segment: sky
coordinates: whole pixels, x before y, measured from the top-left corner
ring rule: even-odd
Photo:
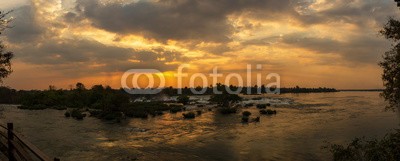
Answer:
[[[209,74],[215,66],[223,76],[218,81],[223,82],[227,74],[234,73],[246,77],[246,65],[251,65],[254,70],[259,63],[263,67],[254,71],[252,77],[257,73],[264,75],[275,73],[280,74],[281,86],[286,87],[300,86],[305,87],[331,87],[341,89],[355,89],[382,88],[381,75],[382,71],[378,64],[383,53],[389,50],[392,42],[386,40],[378,33],[390,16],[397,18],[400,12],[393,0],[113,0],[0,0],[0,10],[6,11],[13,10],[8,16],[13,19],[11,24],[12,28],[3,33],[1,39],[6,45],[7,49],[14,52],[13,72],[2,84],[17,89],[46,89],[50,84],[60,88],[68,88],[77,82],[81,82],[89,86],[97,84],[109,85],[116,88],[121,86],[121,77],[128,69],[155,69],[161,71],[167,79],[166,86],[176,86],[177,82],[174,76],[181,64],[191,65],[183,70],[189,74],[200,73]],[[196,79],[195,86],[203,84],[200,79]],[[146,79],[141,79],[142,83],[146,84]],[[189,85],[187,80],[183,86]],[[235,84],[234,79],[230,83]]]

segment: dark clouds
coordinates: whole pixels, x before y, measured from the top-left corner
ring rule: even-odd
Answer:
[[[292,47],[296,47],[306,49],[322,54],[337,54],[346,60],[350,62],[357,63],[377,63],[381,55],[389,46],[388,42],[383,39],[376,36],[374,37],[366,35],[352,37],[347,40],[343,40],[341,41],[330,38],[325,38],[313,37],[300,34],[294,34],[290,35],[287,35],[282,38],[280,42],[284,44],[289,45]]]
[[[157,50],[159,51],[138,51],[133,49],[108,46],[92,40],[82,39],[73,39],[69,40],[58,40],[48,41],[40,45],[26,45],[15,51],[17,53],[17,58],[25,62],[33,64],[37,64],[50,67],[53,70],[58,69],[62,72],[68,71],[72,74],[81,75],[81,74],[94,75],[100,72],[118,72],[127,70],[133,68],[153,68],[161,71],[165,71],[174,69],[175,65],[167,65],[166,62],[180,58],[180,53],[176,53],[171,51]],[[131,62],[131,60],[136,60],[139,62]]]
[[[175,0],[153,1],[147,1],[143,0],[136,3],[124,4],[124,5],[115,3],[107,5],[103,5],[95,0],[78,0],[77,7],[85,17],[93,21],[94,26],[105,29],[112,32],[123,34],[131,33],[132,34],[140,34],[148,38],[154,38],[163,41],[170,39],[179,40],[193,40],[209,42],[225,42],[230,41],[230,37],[234,30],[233,26],[228,21],[228,15],[245,12],[262,11],[267,13],[274,12],[283,12],[289,8],[290,0],[197,0]]]
[[[70,74],[78,77],[83,75],[88,76],[92,76],[100,73],[115,72],[119,72],[134,68],[146,68],[157,69],[161,71],[174,70],[176,65],[167,64],[168,62],[186,60],[181,53],[173,50],[167,50],[162,48],[158,49],[142,49],[126,48],[103,44],[97,41],[92,38],[69,35],[66,37],[60,37],[60,31],[70,32],[68,23],[63,22],[57,17],[52,17],[51,13],[46,13],[40,8],[35,8],[32,1],[31,5],[23,6],[14,10],[10,15],[15,18],[11,25],[15,27],[5,31],[7,42],[13,46],[9,49],[14,52],[17,59],[25,63],[37,65],[66,74]],[[63,18],[68,19],[68,22],[74,21],[77,22],[83,19],[81,16],[69,11]],[[54,21],[48,22],[47,17],[55,18]]]
[[[133,52],[132,50],[115,47],[109,47],[97,42],[83,39],[76,39],[70,40],[57,40],[49,41],[39,44],[25,45],[19,53],[19,57],[27,62],[39,64],[62,64],[77,63],[96,62],[101,63],[109,61],[118,60],[126,60],[130,57],[130,53]]]
[[[5,34],[8,38],[8,42],[9,41],[13,43],[27,43],[34,42],[39,36],[45,32],[45,28],[40,25],[46,25],[38,23],[36,20],[34,7],[30,6],[27,5],[19,8],[10,13],[14,18],[14,19],[11,24],[12,28],[8,30],[6,30]]]
[[[317,11],[309,11],[304,14],[299,14],[293,16],[304,25],[324,24],[331,23],[337,23],[339,22],[344,23],[353,24],[361,28],[366,28],[371,27],[370,24],[375,23],[381,25],[386,21],[388,16],[394,16],[398,15],[396,5],[392,1],[386,0],[330,0],[320,5],[327,6],[332,6],[328,9],[324,10],[316,12]],[[313,4],[313,3],[306,4],[306,8]]]

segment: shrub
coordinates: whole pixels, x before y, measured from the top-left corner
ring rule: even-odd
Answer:
[[[144,108],[136,107],[138,108],[130,108],[126,110],[124,111],[126,112],[124,112],[127,117],[138,118],[148,118],[148,114]]]
[[[105,120],[120,120],[121,116],[122,118],[122,113],[120,112],[108,112],[110,113],[105,113],[101,118]]]
[[[67,111],[64,113],[65,117],[70,117],[72,115],[68,112],[70,111]]]
[[[170,111],[171,113],[175,113],[183,111],[183,106],[175,105],[170,105]]]
[[[164,113],[162,111],[170,110],[171,108],[171,107],[160,102],[136,102],[128,105],[123,108],[122,111],[125,115],[129,117],[140,118],[147,118],[149,114],[154,116],[161,115]]]
[[[90,105],[91,110],[92,109],[104,109],[104,104],[103,104],[100,102],[96,102]]]
[[[259,109],[266,109],[267,105],[268,104],[257,104],[256,108],[257,107]]]
[[[182,114],[185,119],[191,119],[195,118],[195,113],[193,112],[187,112],[189,113],[184,113]]]
[[[228,106],[232,103],[235,103],[241,101],[242,99],[241,97],[236,94],[228,94],[224,93],[226,94],[217,94],[211,95],[210,99],[209,101],[213,103],[217,103],[219,106],[226,107],[230,107]]]
[[[257,117],[252,120],[254,122],[260,122],[260,117]]]
[[[179,97],[178,95],[177,102],[180,103],[181,103],[185,105],[189,103],[190,99],[188,96],[184,95],[180,95]]]
[[[149,114],[153,116],[153,117],[158,116],[160,116],[164,114],[162,111],[150,111]]]
[[[260,112],[259,110],[260,114],[269,115],[276,114],[277,113],[276,110],[272,110],[269,109],[265,110],[260,110]]]
[[[54,107],[53,108],[53,109],[60,110],[66,110],[68,108],[64,106],[56,106]]]
[[[82,120],[84,117],[80,111],[79,109],[73,109],[71,112],[71,116],[76,119],[78,120]]]
[[[394,161],[399,160],[400,156],[400,130],[396,130],[396,132],[387,134],[384,138],[380,140],[374,139],[369,140],[356,138],[350,143],[345,146],[336,144],[330,144],[322,148],[327,149],[331,152],[333,156],[333,160],[338,161],[364,160],[377,161]]]
[[[102,113],[102,111],[100,110],[89,110],[90,116],[97,117],[101,115]]]
[[[237,109],[235,108],[223,107],[225,108],[220,108],[219,111],[221,114],[232,114],[237,112]]]
[[[247,117],[251,115],[251,112],[247,111],[246,111],[242,112],[243,117],[244,116],[248,116]]]
[[[250,107],[254,106],[254,103],[248,103],[243,106],[245,107]]]
[[[19,109],[28,110],[43,110],[47,108],[45,105],[39,104],[35,104],[37,105],[28,106],[24,105],[18,106]]]
[[[244,116],[243,114],[242,118],[242,122],[246,123],[249,122],[249,116]]]

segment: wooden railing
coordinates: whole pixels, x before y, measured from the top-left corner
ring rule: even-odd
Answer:
[[[0,125],[0,160],[19,161],[34,161],[38,160],[43,161],[60,161],[60,159],[56,158],[52,159],[46,155],[34,145],[22,136],[14,132],[14,127],[12,123],[7,123],[7,127]]]

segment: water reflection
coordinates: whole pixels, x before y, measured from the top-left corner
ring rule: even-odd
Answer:
[[[400,113],[384,112],[385,104],[377,92],[367,92],[363,93],[350,92],[346,93],[295,94],[288,94],[261,99],[275,104],[278,114],[273,116],[261,116],[261,123],[240,124],[241,114],[225,116],[204,110],[202,115],[193,120],[183,120],[181,113],[165,115],[145,120],[139,119],[131,119],[118,124],[113,124],[101,121],[94,118],[86,118],[82,121],[64,118],[63,111],[50,110],[36,111],[29,111],[19,110],[14,107],[6,106],[2,112],[1,122],[14,121],[17,131],[23,134],[47,153],[54,156],[58,156],[63,160],[154,160],[162,158],[162,160],[295,160],[329,160],[329,153],[320,149],[325,140],[338,143],[344,143],[355,137],[365,136],[383,136],[389,129],[398,128]],[[245,109],[253,113],[251,117],[259,116],[258,110],[254,108]]]

